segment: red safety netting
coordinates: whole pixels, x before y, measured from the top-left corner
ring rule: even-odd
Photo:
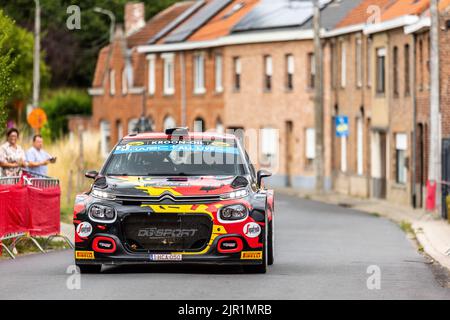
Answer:
[[[16,185],[0,185],[0,238],[8,234],[15,233],[28,232],[33,236],[42,236],[59,234],[60,230],[60,187],[45,188],[41,189],[19,183]]]
[[[28,209],[31,219],[31,225],[30,234],[33,236],[42,236],[58,234],[60,233],[60,187],[54,187],[46,189],[40,189],[29,187],[28,190]]]

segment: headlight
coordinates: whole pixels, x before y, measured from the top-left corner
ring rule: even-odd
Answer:
[[[248,211],[246,207],[244,205],[238,204],[237,205],[233,205],[221,208],[219,211],[219,216],[220,220],[233,222],[242,220],[246,219],[248,215]]]
[[[222,194],[221,197],[222,200],[237,199],[245,197],[248,195],[248,191],[247,189],[243,189],[241,190],[240,190],[225,194]]]
[[[114,200],[115,198],[115,196],[107,192],[98,190],[97,189],[93,189],[91,194],[95,197],[102,199],[110,200]]]
[[[90,207],[89,212],[89,218],[93,221],[103,223],[111,223],[115,221],[116,219],[116,212],[114,208],[107,206],[100,205],[96,204],[95,204]]]

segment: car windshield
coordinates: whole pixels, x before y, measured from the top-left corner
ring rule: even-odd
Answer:
[[[222,141],[214,140],[189,140],[151,139],[153,140],[129,141],[124,141],[116,147],[103,171],[107,176],[235,176],[245,174],[244,163],[239,149],[235,141],[231,140]]]

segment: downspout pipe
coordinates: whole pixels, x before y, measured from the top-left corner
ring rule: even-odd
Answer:
[[[412,84],[411,89],[413,108],[413,132],[412,155],[412,202],[413,208],[417,208],[417,192],[416,188],[417,180],[416,182],[417,172],[417,108],[416,85],[416,59],[417,61],[416,54],[416,41],[417,43],[416,36],[415,32],[413,35],[413,47],[412,80]]]

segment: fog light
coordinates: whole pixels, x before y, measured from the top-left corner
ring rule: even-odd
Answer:
[[[241,252],[243,248],[243,243],[241,239],[236,237],[232,237],[228,238],[223,238],[219,240],[218,245],[218,251],[221,253],[234,253]]]
[[[94,251],[101,253],[114,253],[116,250],[116,244],[114,240],[110,238],[106,237],[98,237],[94,239],[92,247],[93,247]]]

